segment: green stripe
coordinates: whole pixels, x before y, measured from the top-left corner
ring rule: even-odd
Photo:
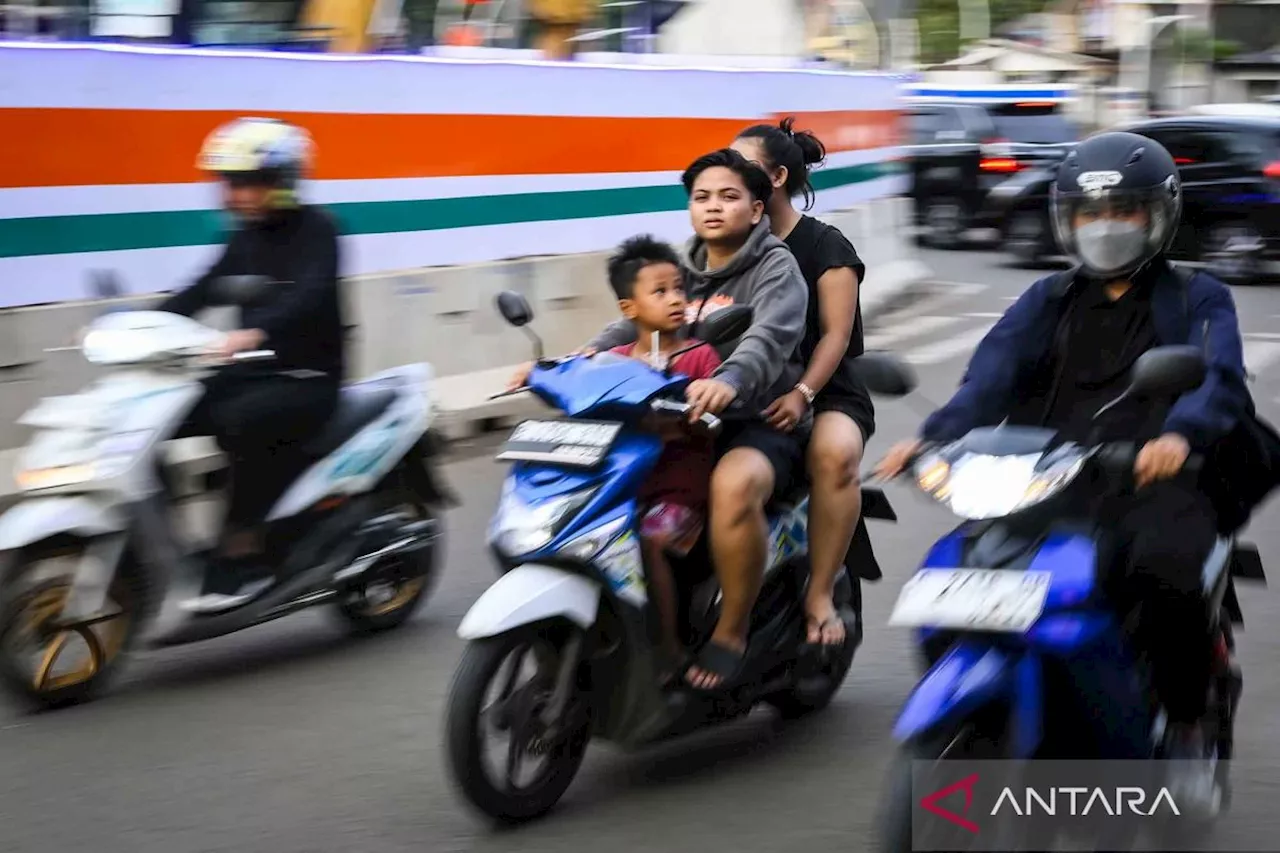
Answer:
[[[343,203],[326,206],[338,217],[343,234],[359,235],[427,231],[478,226],[605,217],[682,210],[687,204],[682,187],[666,185],[589,190],[437,199]],[[220,214],[215,211],[166,211],[0,219],[0,258],[175,247],[213,245],[223,240]],[[897,172],[901,165],[895,162],[882,162],[822,170],[814,175],[814,188],[823,190],[865,182]]]

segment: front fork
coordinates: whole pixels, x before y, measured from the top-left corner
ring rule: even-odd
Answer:
[[[71,587],[55,627],[68,630],[80,627],[86,627],[115,618],[119,614],[107,609],[111,588],[115,580],[128,538],[126,533],[121,532],[98,537],[89,541],[72,577]]]

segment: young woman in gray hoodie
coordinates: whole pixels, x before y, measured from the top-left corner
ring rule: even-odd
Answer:
[[[736,342],[722,348],[723,363],[711,378],[690,383],[686,394],[697,418],[704,410],[724,418],[710,490],[710,546],[723,597],[720,620],[709,643],[700,650],[685,677],[694,688],[714,691],[732,686],[745,652],[750,614],[759,592],[767,557],[766,505],[804,473],[804,439],[808,423],[788,433],[766,424],[761,414],[772,402],[795,387],[806,367],[798,346],[804,338],[809,294],[801,270],[786,244],[772,234],[765,207],[773,191],[769,175],[734,150],[722,149],[697,159],[682,175],[695,235],[683,253],[688,275],[689,321],[693,327],[716,310],[737,303],[753,307],[753,324]],[[586,346],[601,351],[634,341],[636,331],[628,320],[614,322]]]

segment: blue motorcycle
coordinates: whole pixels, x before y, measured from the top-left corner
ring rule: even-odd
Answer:
[[[1163,756],[1164,715],[1153,695],[1145,665],[1133,646],[1123,616],[1107,606],[1099,572],[1107,528],[1096,512],[1099,498],[1133,489],[1134,444],[1104,443],[1088,446],[1059,442],[1052,430],[1003,425],[976,429],[953,443],[923,447],[909,468],[916,487],[967,521],[932,546],[919,571],[903,586],[889,623],[916,629],[917,642],[928,669],[904,705],[893,732],[901,748],[884,789],[879,824],[881,851],[936,849],[912,837],[911,762],[924,760],[1149,759]],[[1204,726],[1207,758],[1217,761],[1215,799],[1224,806],[1230,795],[1226,772],[1243,678],[1233,658],[1233,626],[1243,621],[1232,579],[1266,580],[1256,547],[1221,537],[1203,568],[1203,594],[1214,620],[1215,668]],[[1128,389],[1098,415],[1118,405],[1176,397],[1202,384],[1206,368],[1197,348],[1162,346],[1143,355],[1133,368]],[[887,382],[901,392],[894,365],[882,356],[867,382],[874,392]],[[1193,454],[1184,471],[1194,476],[1202,461]]]
[[[743,715],[762,702],[772,705],[785,716],[798,717],[825,707],[845,679],[861,634],[856,584],[841,576],[835,597],[850,639],[839,649],[820,656],[805,653],[803,595],[807,579],[807,494],[798,491],[770,509],[771,559],[755,609],[740,686],[711,696],[660,684],[658,615],[647,599],[636,493],[662,454],[662,422],[688,423],[687,378],[611,353],[543,359],[541,342],[532,334],[538,353],[526,388],[569,417],[524,421],[515,430],[496,458],[513,464],[489,530],[489,542],[502,574],[465,615],[457,633],[468,643],[450,692],[447,715],[447,754],[451,777],[468,802],[482,813],[502,823],[530,820],[550,810],[570,786],[592,736],[632,749]],[[674,560],[686,647],[696,648],[710,636],[718,617],[718,590],[703,543],[683,560]],[[731,344],[751,325],[751,308],[733,305],[700,322],[695,346]],[[503,293],[497,307],[510,324],[528,331],[531,309],[519,294]],[[895,520],[884,495],[874,490],[863,497],[869,516]],[[485,754],[491,734],[508,740],[496,762],[487,762]],[[714,436],[721,426],[719,418],[706,414],[691,428]]]

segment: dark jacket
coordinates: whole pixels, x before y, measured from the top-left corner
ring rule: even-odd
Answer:
[[[188,288],[172,295],[157,309],[190,316],[214,304],[211,284],[223,276],[258,275],[270,277],[275,283],[269,298],[263,303],[241,309],[240,328],[264,330],[267,337],[264,347],[275,351],[280,368],[318,370],[338,381],[344,370],[344,331],[339,290],[339,250],[337,230],[332,220],[321,208],[301,207],[268,222],[238,230],[231,237],[223,253],[210,270]]]
[[[1235,429],[1243,417],[1254,411],[1247,386],[1242,339],[1231,291],[1223,284],[1205,273],[1192,275],[1184,288],[1182,278],[1165,262],[1158,261],[1151,299],[1152,319],[1161,345],[1190,344],[1205,350],[1209,375],[1200,387],[1176,400],[1165,421],[1164,430],[1184,436],[1195,451],[1206,452]],[[1007,311],[976,348],[957,392],[951,400],[924,422],[920,437],[933,441],[955,440],[976,427],[1001,423],[1015,403],[1029,395],[1029,385],[1047,359],[1068,296],[1081,281],[1070,274],[1057,274],[1037,281]]]

